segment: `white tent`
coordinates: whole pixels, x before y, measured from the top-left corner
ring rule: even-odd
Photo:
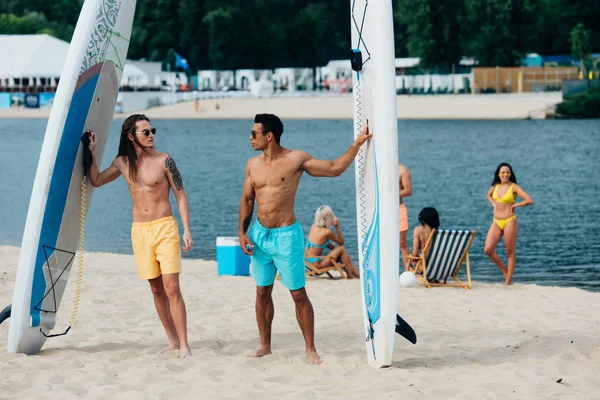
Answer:
[[[122,76],[120,84],[122,86],[128,86],[137,88],[140,87],[148,87],[148,74],[140,68],[128,62],[127,62],[124,67]]]
[[[0,83],[8,81],[14,83],[14,79],[19,79],[28,78],[30,86],[34,84],[34,79],[39,82],[39,78],[44,78],[53,83],[60,77],[65,59],[69,48],[69,43],[55,38],[46,34],[39,35],[0,35],[0,52],[3,56],[0,59]]]
[[[145,74],[145,78],[139,82],[139,87],[145,87],[149,88],[160,89],[162,84],[161,80],[162,66],[162,62],[151,62],[143,60],[133,61],[135,60],[127,60],[126,67],[124,71],[124,76],[126,75],[127,65],[132,65],[138,68]]]
[[[0,35],[0,75],[0,86],[12,87],[16,85],[15,79],[21,80],[19,86],[25,86],[22,79],[28,79],[28,86],[42,86],[40,79],[44,79],[44,86],[56,86],[61,74],[69,47],[69,43],[45,34],[37,35]],[[132,62],[127,60],[124,68],[121,85],[137,87],[160,86],[160,76],[152,78],[145,68],[148,63],[148,68],[158,68],[158,72],[153,73],[156,75],[160,73],[160,63]]]

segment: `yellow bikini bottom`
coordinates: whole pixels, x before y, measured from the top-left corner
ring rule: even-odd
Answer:
[[[514,215],[506,219],[496,219],[494,218],[493,220],[498,226],[501,230],[504,230],[506,226],[511,220],[516,219],[516,215]]]

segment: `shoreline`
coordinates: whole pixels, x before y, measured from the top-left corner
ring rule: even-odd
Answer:
[[[562,101],[562,95],[559,91],[546,93],[455,95],[397,95],[398,119],[437,120],[504,120],[543,119],[553,114],[554,105]],[[247,98],[230,98],[204,99],[199,101],[200,109],[196,113],[193,101],[179,103],[113,115],[115,119],[122,119],[133,113],[143,113],[154,119],[251,119],[256,113],[270,112],[286,119],[353,119],[353,99],[351,95],[339,95],[335,96]],[[27,109],[16,109],[0,109],[0,118],[48,118],[51,110]]]

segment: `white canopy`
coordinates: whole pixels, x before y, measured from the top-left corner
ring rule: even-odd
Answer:
[[[3,56],[0,59],[0,78],[17,78],[44,77],[59,78],[61,74],[63,66],[69,47],[69,43],[45,34],[38,35],[0,35],[0,52]]]
[[[13,79],[26,78],[52,78],[51,85],[60,78],[68,50],[69,43],[45,34],[37,35],[0,35],[0,59],[0,80],[5,79],[13,83]],[[161,63],[134,62],[127,60],[122,74],[121,85],[140,87],[149,85],[149,74],[143,67],[158,68],[158,74],[160,74]],[[161,80],[157,77],[159,84]]]

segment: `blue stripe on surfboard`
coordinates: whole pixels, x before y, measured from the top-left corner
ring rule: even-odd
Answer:
[[[365,293],[365,300],[369,321],[373,324],[380,319],[380,299],[381,295],[380,290],[380,232],[379,194],[378,175],[376,165],[376,156],[374,150],[375,186],[375,208],[369,228],[366,237],[367,243],[363,245],[364,256],[363,261]]]
[[[56,247],[63,216],[76,157],[80,146],[80,140],[99,78],[99,73],[88,80],[73,94],[55,161],[45,209],[35,263],[32,286],[30,310],[32,328],[40,325],[40,311],[35,309],[42,299],[46,292],[46,282],[43,267],[46,262],[46,256],[43,246]],[[53,254],[53,250],[47,248],[48,258]],[[52,282],[48,282],[49,287]]]

